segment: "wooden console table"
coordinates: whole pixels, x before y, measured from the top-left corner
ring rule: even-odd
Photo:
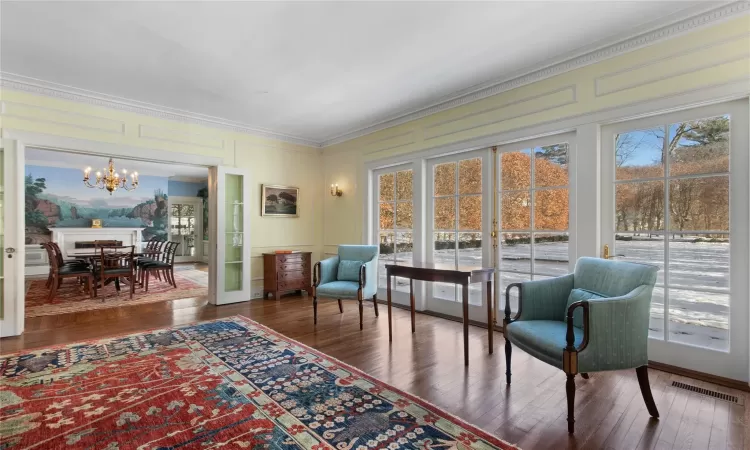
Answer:
[[[424,263],[416,263],[410,265],[386,264],[388,321],[389,333],[389,341],[392,341],[391,298],[391,278],[395,276],[410,279],[410,301],[412,333],[416,331],[415,322],[415,302],[413,286],[413,280],[450,283],[462,286],[463,325],[464,337],[464,362],[468,367],[469,361],[468,337],[469,331],[469,283],[486,282],[487,288],[487,316],[489,353],[493,354],[492,293],[491,281],[493,276],[493,268],[472,269],[440,264]]]

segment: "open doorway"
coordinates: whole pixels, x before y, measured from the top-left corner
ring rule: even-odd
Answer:
[[[115,156],[111,162],[119,187],[111,192],[103,179],[110,169],[110,157],[31,147],[26,147],[24,160],[25,192],[25,303],[24,314],[26,318],[122,307],[183,299],[207,301],[209,290],[209,260],[210,254],[208,216],[208,167],[162,163]],[[109,277],[107,264],[133,269],[121,277]],[[85,170],[90,167],[88,180],[84,180]]]

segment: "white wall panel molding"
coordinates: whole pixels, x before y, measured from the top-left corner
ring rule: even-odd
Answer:
[[[589,65],[668,39],[750,12],[750,1],[736,1],[717,7],[698,15],[680,20],[670,25],[640,34],[614,44],[578,55],[570,55],[565,59],[555,64],[514,77],[476,86],[437,101],[430,106],[399,114],[378,123],[347,133],[327,139],[320,144],[324,147],[333,145],[431,115],[439,112],[469,103]]]
[[[496,106],[467,114],[456,118],[442,121],[425,127],[424,140],[435,139],[457,133],[462,132],[489,125],[499,124],[505,121],[543,112],[567,105],[577,103],[576,85],[570,85],[561,88],[519,99]]]
[[[173,121],[229,130],[235,132],[307,146],[320,147],[319,143],[306,139],[266,130],[219,118],[133,100],[95,92],[15,74],[0,71],[0,87],[9,89],[102,107]]]
[[[12,117],[30,121],[75,128],[122,135],[125,133],[125,124],[123,121],[85,114],[76,113],[68,111],[16,102],[6,101],[0,102],[0,114],[5,117]]]
[[[729,38],[704,44],[669,55],[663,55],[643,63],[620,70],[607,73],[595,78],[595,96],[599,97],[657,82],[706,69],[744,60],[748,57],[748,41],[750,33],[743,33]],[[735,44],[735,49],[728,58],[725,53],[711,52],[711,49],[729,44]]]
[[[225,141],[219,136],[189,132],[156,126],[139,124],[138,129],[138,135],[140,139],[162,141],[221,150],[225,149]]]

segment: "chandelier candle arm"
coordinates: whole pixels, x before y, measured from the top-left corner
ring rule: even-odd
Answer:
[[[84,171],[84,177],[83,181],[85,186],[92,188],[107,189],[111,195],[116,190],[120,188],[131,191],[137,188],[139,183],[138,173],[134,172],[130,174],[131,180],[128,185],[127,170],[122,169],[122,177],[117,172],[114,165],[113,159],[109,158],[108,168],[104,168],[104,175],[100,172],[96,172],[96,181],[92,184],[90,181],[91,167],[87,167]]]

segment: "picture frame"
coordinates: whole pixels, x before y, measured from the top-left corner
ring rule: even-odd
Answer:
[[[299,217],[299,187],[279,185],[261,184],[261,215],[268,217]]]
[[[92,219],[91,224],[91,228],[102,228],[102,219]]]

